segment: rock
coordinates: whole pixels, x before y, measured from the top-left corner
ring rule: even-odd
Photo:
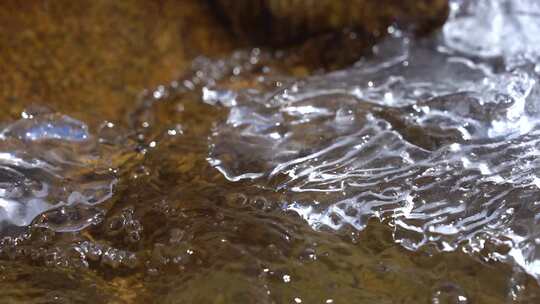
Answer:
[[[322,33],[337,32],[345,28],[366,33],[375,37],[380,37],[385,33],[388,26],[395,22],[402,23],[412,27],[416,32],[426,32],[444,23],[448,13],[448,4],[446,0],[321,0],[315,1],[311,0],[209,0],[236,34],[257,44],[276,46],[288,46],[293,43],[299,42]]]

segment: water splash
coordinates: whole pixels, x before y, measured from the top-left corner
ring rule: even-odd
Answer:
[[[104,156],[98,145],[98,139],[89,132],[86,124],[67,116],[50,112],[31,114],[24,112],[23,118],[3,128],[0,133],[0,231],[4,232],[14,227],[24,227],[33,223],[37,226],[47,227],[56,231],[73,231],[82,229],[99,220],[102,212],[97,205],[111,198],[116,179],[109,169],[112,160]]]
[[[516,66],[528,62],[536,62],[540,54],[538,33],[540,29],[538,18],[540,14],[540,6],[538,2],[533,0],[482,0],[478,1],[452,1],[451,21],[446,24],[443,31],[446,45],[451,48],[468,55],[483,58],[502,58],[508,66]]]
[[[377,218],[394,228],[394,240],[412,251],[428,245],[446,251],[461,249],[470,253],[479,253],[490,243],[510,250],[490,250],[489,258],[516,263],[540,281],[540,209],[540,139],[537,52],[540,22],[533,18],[538,12],[538,5],[533,1],[453,1],[451,18],[440,33],[428,39],[416,40],[393,28],[392,36],[374,48],[372,56],[357,63],[353,68],[302,80],[288,79],[282,87],[269,90],[264,85],[243,89],[229,89],[210,84],[204,88],[204,102],[229,108],[228,120],[216,126],[212,135],[209,162],[231,181],[249,180],[262,186],[285,194],[288,200],[284,209],[297,212],[314,228],[342,229],[348,225],[362,231],[370,218]]]

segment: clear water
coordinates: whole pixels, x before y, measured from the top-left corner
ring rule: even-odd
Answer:
[[[5,125],[0,133],[0,225],[3,236],[0,254],[4,259],[69,269],[91,269],[93,281],[110,280],[123,291],[128,283],[134,286],[118,296],[103,288],[92,297],[112,296],[119,302],[138,302],[130,294],[140,294],[139,300],[158,299],[164,303],[188,302],[331,303],[354,301],[364,303],[426,302],[439,303],[532,303],[537,300],[540,277],[540,141],[539,57],[540,7],[534,0],[451,1],[451,18],[440,32],[418,40],[391,26],[388,38],[373,48],[372,54],[346,70],[297,79],[276,58],[257,49],[236,54],[225,60],[197,59],[187,76],[142,95],[139,106],[117,123],[105,122],[99,130],[90,131],[83,122],[43,109],[25,111],[21,120]],[[15,271],[27,274],[28,270],[21,266]]]
[[[299,81],[293,79],[276,91],[206,88],[206,100],[230,108],[227,120],[213,129],[209,161],[231,181],[247,180],[287,194],[282,208],[298,213],[315,229],[329,228],[336,231],[348,226],[362,231],[373,217],[392,226],[394,240],[412,251],[430,244],[443,251],[463,250],[472,254],[482,251],[488,243],[506,247],[505,252],[489,251],[489,258],[516,263],[535,278],[540,279],[540,208],[540,145],[538,75],[535,69],[540,23],[534,18],[540,11],[535,1],[472,1],[452,3],[452,17],[440,34],[425,40],[408,39],[407,35],[391,28],[392,36],[375,48],[374,57],[360,62],[350,69]]]
[[[2,180],[0,184],[0,223],[2,231],[20,230],[35,221],[34,225],[50,227],[58,231],[78,231],[92,224],[102,212],[94,206],[112,198],[116,178],[111,171],[112,161],[110,152],[115,152],[99,144],[98,139],[90,134],[85,124],[67,116],[40,109],[34,112],[24,112],[22,119],[4,127],[0,133],[0,175]]]

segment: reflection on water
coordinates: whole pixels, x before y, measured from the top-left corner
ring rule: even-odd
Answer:
[[[418,41],[394,27],[388,29],[391,36],[373,49],[373,55],[342,71],[302,79],[294,78],[278,59],[257,49],[238,53],[226,60],[196,59],[192,74],[146,93],[126,121],[105,122],[100,130],[90,132],[84,123],[64,115],[41,110],[24,112],[22,120],[6,125],[0,133],[0,216],[3,238],[0,245],[1,259],[33,265],[42,272],[54,274],[68,286],[74,286],[72,271],[77,269],[77,281],[95,281],[99,289],[81,288],[87,299],[124,303],[154,301],[165,303],[503,303],[508,302],[529,303],[538,302],[540,273],[538,206],[540,202],[540,139],[537,54],[538,21],[531,17],[540,12],[535,1],[499,1],[453,1],[451,19],[440,33]],[[47,302],[59,295],[41,291],[59,289],[35,277],[28,284],[38,290],[33,296]],[[4,284],[11,284],[30,270],[8,261],[0,266],[13,275],[2,279]],[[32,296],[5,290],[0,293],[23,302]],[[65,294],[67,301],[79,301],[76,295]],[[114,291],[101,286],[103,280],[112,284]]]

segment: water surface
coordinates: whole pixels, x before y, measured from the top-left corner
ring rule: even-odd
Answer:
[[[27,107],[20,120],[5,123],[0,134],[0,197],[3,240],[0,249],[4,271],[2,296],[16,301],[83,302],[87,301],[185,303],[532,303],[539,301],[538,208],[540,197],[537,43],[538,23],[534,17],[540,10],[534,1],[453,1],[451,18],[440,32],[418,40],[396,27],[389,28],[389,37],[374,48],[372,54],[348,69],[299,79],[280,58],[257,49],[238,52],[223,60],[197,58],[185,76],[142,94],[136,105],[113,121],[85,122],[41,107]],[[62,287],[41,279],[45,276],[56,276]]]

